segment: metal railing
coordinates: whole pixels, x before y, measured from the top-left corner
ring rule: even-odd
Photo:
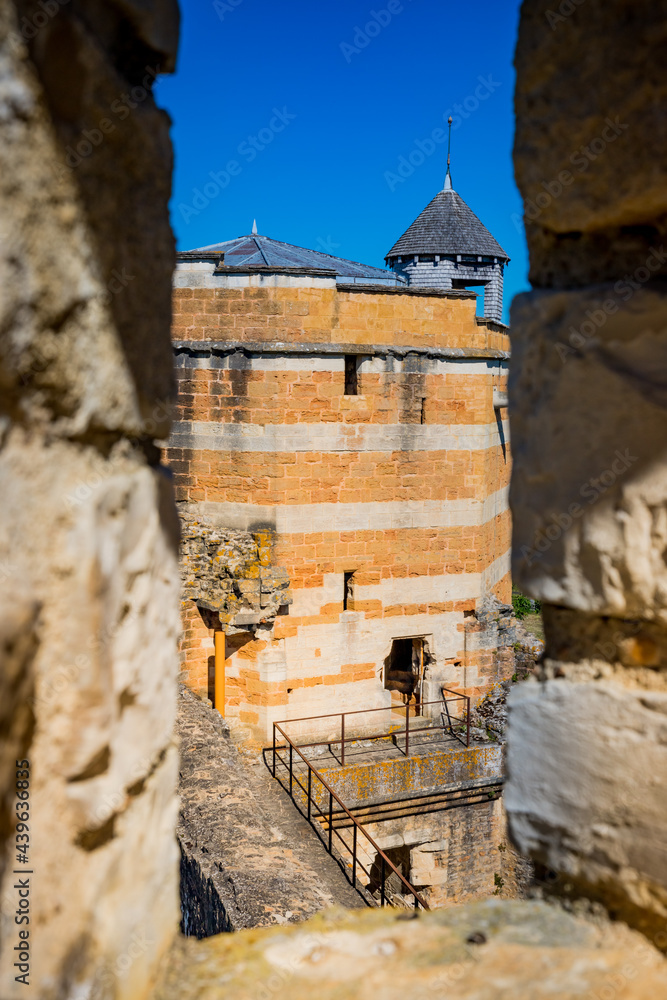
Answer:
[[[290,724],[319,721],[326,719],[340,719],[340,738],[330,738],[316,741],[293,743],[303,748],[322,746],[340,745],[340,765],[345,766],[345,744],[357,742],[361,739],[369,741],[405,735],[405,755],[410,757],[410,702],[405,705],[393,705],[374,709],[360,710],[283,720],[274,724],[273,739],[274,751],[276,746],[275,733],[276,727]],[[471,698],[451,689],[442,688],[442,696],[440,700],[421,703],[421,708],[432,705],[441,706],[440,725],[443,730],[449,730],[452,736],[468,748],[470,743]],[[405,728],[392,728],[381,733],[346,735],[346,718],[379,712],[401,712],[405,711]],[[462,717],[456,717],[450,712],[449,702],[464,701],[465,710]],[[454,728],[454,722],[465,727],[465,744]],[[419,728],[417,732],[430,731]],[[429,729],[438,728],[437,723]],[[453,696],[446,699],[445,693]],[[416,732],[413,726],[412,733]]]
[[[369,890],[373,883],[372,871],[365,867],[359,857],[358,846],[360,837],[368,843],[376,855],[375,862],[380,868],[380,906],[384,907],[387,901],[386,879],[388,870],[397,876],[403,889],[413,897],[415,908],[429,909],[425,900],[413,885],[409,882],[346,806],[302,751],[308,748],[340,744],[340,765],[345,766],[345,745],[361,740],[369,741],[405,735],[405,755],[410,757],[410,702],[405,705],[393,705],[381,708],[305,717],[273,723],[272,768],[273,778],[277,777],[277,763],[281,764],[289,774],[289,795],[295,801],[295,784],[305,797],[307,820],[312,823],[315,812],[327,837],[327,850],[333,856],[334,834],[351,857],[351,883],[356,890],[359,870],[366,876]],[[464,742],[455,728],[455,724],[465,728],[465,747],[470,746],[470,697],[443,687],[441,699],[420,704],[420,710],[429,705],[440,705],[440,725],[460,742]],[[397,712],[405,711],[405,729],[390,728],[389,732],[358,735],[346,735],[346,718],[377,712]],[[340,718],[340,737],[297,744],[282,728],[291,723],[307,723]],[[306,767],[306,784],[304,785],[295,769],[295,752]],[[465,712],[462,717],[456,717],[450,710],[450,704],[462,700]],[[351,830],[352,838],[351,846],[338,829]],[[278,746],[277,733],[285,741],[284,745]],[[321,788],[319,796],[314,789],[314,780]],[[283,760],[282,751],[287,751],[287,760]],[[344,816],[348,821],[341,823]],[[436,723],[431,730],[439,727]]]
[[[466,727],[466,737],[465,746],[470,747],[471,697],[463,695],[451,689],[442,687],[442,699],[444,710],[441,714],[441,719],[443,728],[448,728],[450,732],[459,742],[463,742],[455,731],[453,725],[453,721],[460,721],[464,723]],[[458,720],[451,716],[448,702],[452,702],[462,700],[465,704],[465,711],[463,720]],[[445,697],[445,693],[452,695],[449,699]],[[445,717],[447,721],[445,724]]]
[[[380,868],[380,906],[384,907],[387,902],[386,882],[388,869],[397,876],[404,890],[413,897],[415,909],[429,910],[427,903],[417,890],[403,875],[367,832],[302,752],[290,739],[278,723],[274,723],[272,770],[274,779],[276,775],[276,765],[278,761],[289,771],[289,794],[294,800],[294,784],[298,786],[305,795],[308,821],[312,823],[314,809],[322,820],[322,826],[328,836],[327,852],[333,856],[333,839],[334,833],[347,852],[351,853],[351,885],[357,890],[358,868],[367,876],[369,891],[372,884],[372,867],[367,869],[359,858],[358,845],[359,837],[363,838],[376,854],[376,860]],[[334,802],[338,805],[337,815],[343,813],[348,818],[352,833],[352,846],[334,826]],[[294,752],[307,766],[307,779],[305,787],[294,770]],[[328,806],[326,812],[319,804],[317,795],[313,794],[313,779],[320,783],[325,793],[323,797]],[[286,746],[278,747],[276,741],[277,730],[286,742]],[[289,762],[283,761],[280,751],[288,749]]]

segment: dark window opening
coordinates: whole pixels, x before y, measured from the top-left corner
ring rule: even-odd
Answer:
[[[415,702],[415,715],[421,714],[421,693],[425,662],[424,640],[420,638],[402,638],[393,640],[389,656],[385,662],[385,688],[395,693],[396,700],[408,705],[414,696]]]
[[[350,610],[353,599],[353,580],[354,572],[346,572],[342,575],[344,576],[343,597],[343,610],[345,611]]]
[[[425,410],[426,404],[426,397],[421,398],[421,407],[420,422],[422,425],[426,423],[426,414]]]
[[[382,851],[404,877],[409,880],[410,870],[411,846],[406,845],[394,848],[387,848]],[[405,892],[405,888],[398,875],[389,866],[385,865],[385,878],[384,887],[385,893],[390,901],[395,894],[400,899]],[[367,889],[373,897],[379,900],[381,896],[382,870],[382,859],[376,854],[370,872],[370,883]]]
[[[358,389],[357,357],[353,355],[345,355],[345,386],[344,395],[358,395]]]

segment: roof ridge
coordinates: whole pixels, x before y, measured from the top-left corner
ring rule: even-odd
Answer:
[[[268,266],[268,260],[259,242],[257,235],[254,235],[253,239],[256,246],[263,258],[266,265]]]

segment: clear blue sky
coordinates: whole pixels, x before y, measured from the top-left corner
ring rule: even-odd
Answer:
[[[520,223],[521,202],[513,180],[511,157],[513,134],[513,59],[520,0],[477,0],[475,4],[437,0],[343,0],[322,4],[307,0],[182,0],[182,38],[176,75],[159,79],[156,99],[172,116],[175,168],[172,220],[179,249],[190,249],[249,233],[256,217],[260,234],[381,267],[387,251],[443,185],[447,147],[430,139],[450,112],[455,118],[452,134],[452,173],[454,186],[512,258],[506,273],[505,309],[515,293],[527,287],[527,253]]]

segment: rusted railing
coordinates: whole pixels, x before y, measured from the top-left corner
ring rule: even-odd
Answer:
[[[305,793],[308,821],[312,822],[314,808],[318,813],[328,834],[328,852],[333,855],[333,837],[335,833],[347,852],[351,854],[351,884],[356,890],[358,877],[357,870],[361,869],[367,877],[369,888],[372,881],[372,872],[364,866],[358,856],[358,837],[365,839],[375,852],[380,866],[380,906],[384,907],[387,901],[385,884],[388,869],[396,875],[405,890],[413,896],[415,908],[430,909],[420,894],[402,874],[367,832],[302,752],[300,748],[293,743],[278,723],[273,723],[273,753],[272,768],[274,779],[276,775],[276,764],[278,760],[289,772],[289,794],[294,800],[294,783]],[[334,802],[349,819],[352,830],[352,847],[334,826]],[[295,752],[307,766],[307,779],[305,787],[294,770],[294,756]],[[313,778],[320,783],[325,792],[324,799],[328,798],[328,808],[326,812],[321,808],[313,791]],[[286,746],[277,747],[276,730],[286,742]],[[289,749],[288,763],[282,759],[279,751]],[[314,718],[326,718],[329,716],[311,717]]]
[[[370,741],[405,735],[405,754],[410,757],[410,704],[403,705],[393,705],[374,709],[356,710],[340,713],[335,713],[284,720],[274,724],[274,749],[276,744],[275,737],[275,727],[296,723],[320,721],[326,719],[340,719],[340,738],[331,738],[315,741],[293,743],[303,748],[322,746],[340,745],[340,765],[345,766],[345,746],[350,743],[357,742],[361,739]],[[432,705],[441,706],[440,725],[444,731],[448,729],[453,737],[463,743],[454,728],[454,722],[466,727],[465,747],[470,747],[470,716],[471,698],[447,688],[442,688],[442,696],[440,700],[421,703],[421,708]],[[346,735],[346,717],[379,712],[401,712],[405,711],[405,728],[401,729],[392,728],[381,733]],[[449,708],[449,702],[462,701],[465,707],[464,715],[460,718],[452,715]],[[418,732],[432,731],[437,728],[437,716],[433,719],[434,725],[428,729],[419,729]],[[453,696],[447,699],[445,693]]]
[[[450,732],[459,742],[463,742],[455,731],[453,725],[454,721],[463,723],[466,727],[466,737],[465,746],[470,747],[470,727],[471,705],[471,698],[450,689],[444,687],[441,689],[442,693],[443,710],[441,713],[441,718],[443,729],[448,728]],[[457,719],[451,716],[448,703],[461,700],[465,703],[465,711],[463,719]],[[445,698],[446,693],[453,696],[450,698]]]

